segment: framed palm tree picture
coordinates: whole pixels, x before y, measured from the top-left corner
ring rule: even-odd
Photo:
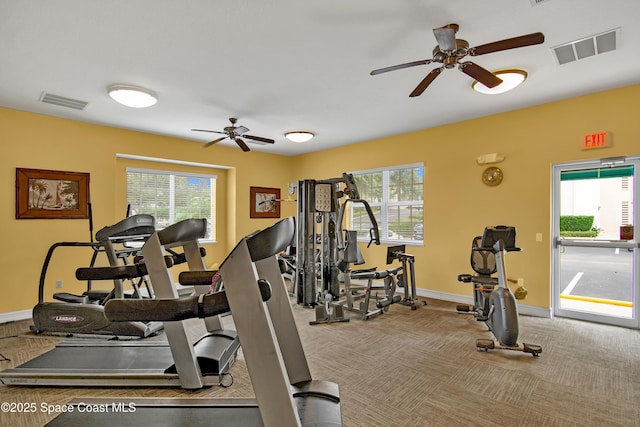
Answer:
[[[16,219],[80,219],[89,217],[89,173],[33,169],[16,168]]]

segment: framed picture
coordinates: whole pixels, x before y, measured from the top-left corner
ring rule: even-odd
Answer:
[[[280,189],[274,188],[254,187],[250,187],[250,218],[280,218]]]
[[[16,219],[80,219],[89,217],[89,173],[70,172],[47,170],[16,168]]]

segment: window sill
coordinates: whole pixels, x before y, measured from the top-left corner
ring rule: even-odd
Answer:
[[[402,245],[422,247],[424,246],[424,241],[410,240],[387,240],[381,239],[379,244],[390,245]],[[361,239],[363,240],[358,239],[358,243],[367,244],[369,243],[369,240],[367,240]]]

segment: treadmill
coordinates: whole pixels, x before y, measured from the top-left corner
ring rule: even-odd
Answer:
[[[53,294],[54,301],[44,301],[44,293],[47,270],[55,251],[60,248],[71,247],[87,247],[93,251],[90,266],[94,265],[99,253],[105,253],[111,266],[126,265],[130,263],[129,259],[137,254],[145,240],[155,231],[155,219],[152,215],[140,214],[128,217],[111,226],[104,227],[96,233],[96,242],[57,242],[50,247],[44,261],[39,282],[38,302],[31,313],[34,324],[30,327],[37,335],[42,333],[64,335],[93,335],[144,338],[155,334],[162,329],[162,322],[111,322],[104,316],[104,304],[108,299],[130,297],[139,298],[143,297],[139,284],[143,282],[147,285],[147,297],[153,297],[152,291],[144,276],[130,279],[134,292],[132,296],[125,295],[122,278],[113,278],[113,290],[92,290],[91,280],[87,280],[87,290],[81,295],[64,292],[57,292]],[[79,280],[89,279],[76,275]]]
[[[193,339],[188,335],[186,320],[164,322],[166,342],[133,341],[75,340],[63,340],[52,350],[17,367],[0,372],[0,380],[5,384],[31,386],[160,386],[198,389],[207,386],[224,385],[224,378],[236,358],[240,345],[236,331],[223,329],[220,316],[212,316],[202,320],[208,332],[198,339]],[[165,255],[170,248],[182,246],[189,270],[204,270],[205,266],[197,239],[206,236],[206,219],[187,219],[150,235],[141,250],[144,258],[144,268],[139,264],[123,266],[96,267],[84,270],[95,271],[95,278],[125,278],[147,274],[151,279],[156,298],[173,299],[178,297],[176,285],[166,263],[173,258]],[[208,286],[193,286],[195,294],[204,294],[210,291]],[[156,299],[113,299],[108,302],[137,301],[152,302]]]
[[[158,300],[112,300],[105,308],[108,317],[115,321],[128,321],[134,318],[163,320],[169,318],[208,317],[229,310],[233,316],[243,347],[243,352],[256,398],[142,398],[138,399],[78,398],[68,403],[74,406],[74,411],[62,413],[50,422],[49,426],[87,425],[97,426],[182,425],[215,425],[251,427],[342,426],[338,385],[332,382],[313,380],[299,335],[288,294],[278,263],[276,255],[291,244],[295,231],[295,221],[291,216],[264,230],[243,238],[224,261],[218,272],[184,272],[180,276],[213,277],[218,273],[222,278],[224,289],[212,294]],[[156,280],[155,274],[167,269],[157,257],[149,267],[152,281]],[[81,410],[89,405],[101,411],[88,413]]]

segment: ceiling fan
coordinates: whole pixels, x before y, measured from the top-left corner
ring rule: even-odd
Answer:
[[[234,141],[243,151],[248,152],[250,149],[242,138],[256,141],[260,143],[271,144],[276,142],[272,139],[255,136],[245,134],[250,129],[244,126],[234,126],[237,122],[237,118],[230,118],[231,126],[224,127],[223,131],[219,131],[199,129],[190,129],[194,131],[216,133],[226,135],[204,144],[203,148],[209,147],[227,138],[229,138]]]
[[[525,35],[485,44],[474,47],[469,47],[469,43],[462,39],[456,39],[455,35],[460,27],[456,24],[450,24],[432,30],[438,43],[433,50],[433,55],[431,59],[421,60],[373,70],[370,74],[374,75],[406,68],[433,63],[442,63],[441,67],[433,69],[418,85],[409,96],[413,97],[421,95],[443,70],[453,68],[457,65],[461,71],[488,87],[492,88],[502,83],[501,79],[486,69],[470,61],[460,62],[467,55],[474,56],[544,43],[544,35],[540,32]]]

